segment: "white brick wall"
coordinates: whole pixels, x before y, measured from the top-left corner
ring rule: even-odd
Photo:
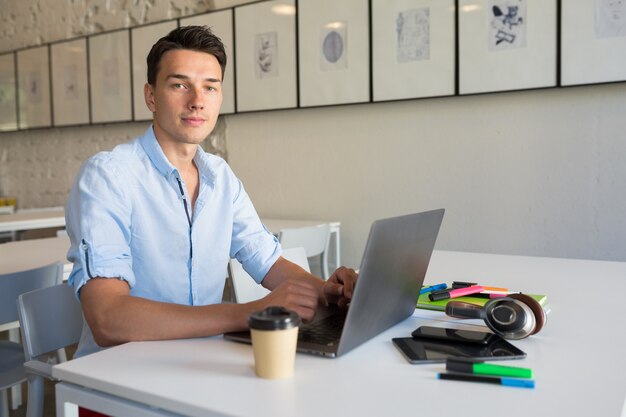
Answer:
[[[40,207],[64,205],[74,177],[82,162],[88,157],[102,150],[107,150],[143,132],[149,124],[145,123],[125,123],[65,128],[52,128],[15,132],[0,133],[0,195],[17,197],[19,207]],[[0,53],[29,46],[38,45],[100,32],[184,16],[230,6],[221,1],[206,0],[2,0],[0,10]],[[225,143],[226,123],[222,119],[211,136],[203,145],[204,149],[226,157]]]

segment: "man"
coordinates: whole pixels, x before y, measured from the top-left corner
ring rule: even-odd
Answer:
[[[221,41],[205,27],[191,26],[176,29],[156,43],[148,55],[148,82],[144,88],[145,103],[154,115],[153,124],[144,135],[109,152],[102,152],[89,159],[80,170],[69,197],[67,212],[68,233],[72,244],[67,258],[75,264],[69,280],[79,295],[87,325],[80,340],[77,356],[129,341],[200,337],[245,329],[250,313],[272,305],[280,305],[296,312],[306,321],[313,319],[318,304],[330,302],[345,306],[351,296],[357,276],[353,269],[339,268],[326,283],[281,257],[280,243],[262,225],[241,183],[222,159],[204,152],[199,145],[214,128],[222,101],[222,86],[226,57]],[[227,261],[232,257],[237,258],[252,277],[272,292],[264,298],[247,304],[221,304]]]

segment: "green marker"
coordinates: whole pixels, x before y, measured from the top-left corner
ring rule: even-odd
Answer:
[[[490,364],[468,358],[454,357],[456,358],[448,358],[446,362],[446,370],[456,372],[498,376],[521,378],[532,378],[532,369],[526,368],[497,365]]]

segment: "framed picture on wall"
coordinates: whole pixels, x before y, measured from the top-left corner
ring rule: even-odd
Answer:
[[[49,55],[49,45],[17,51],[17,58],[19,129],[25,129],[43,127],[50,127],[52,118],[50,96]]]
[[[459,94],[466,94],[527,89],[557,86],[557,0],[459,0]]]
[[[381,101],[451,95],[455,95],[455,0],[372,0],[372,57],[373,101]]]
[[[620,81],[626,80],[626,0],[562,0],[561,13],[561,86]]]
[[[111,32],[88,37],[89,47],[90,95],[92,115],[92,123],[98,123],[128,121],[132,121],[132,107],[129,30],[119,30]]]
[[[0,131],[14,131],[18,129],[17,114],[16,78],[15,67],[15,55],[12,51],[11,53],[0,54]]]
[[[298,7],[299,49],[298,47],[300,107],[305,107],[366,102],[370,101],[369,4],[368,0],[298,0]]]
[[[133,110],[133,120],[137,121],[152,120],[152,114],[145,104],[144,95],[144,86],[147,81],[147,64],[146,59],[151,48],[157,40],[164,36],[177,27],[177,21],[173,20],[160,23],[137,27],[131,29],[132,60]]]
[[[86,38],[51,44],[51,62],[53,110],[53,121],[55,126],[63,126],[85,124],[90,123],[89,106],[87,62],[87,44]]]
[[[297,106],[296,53],[296,9],[294,0],[265,1],[235,8],[235,41],[237,97],[236,104],[238,112],[275,109],[293,108]]]
[[[218,11],[204,14],[182,19],[180,21],[180,26],[195,25],[206,25],[219,37],[224,45],[227,57],[227,63],[224,76],[222,82],[222,89],[223,99],[220,114],[231,114],[235,112],[235,79],[234,75],[235,61],[233,31],[233,9],[225,9],[227,10]]]

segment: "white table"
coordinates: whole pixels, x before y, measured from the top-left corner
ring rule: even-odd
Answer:
[[[65,279],[71,270],[71,264],[67,261],[66,256],[70,246],[70,242],[67,236],[9,242],[0,245],[0,275],[15,272],[31,269],[57,262],[64,264],[64,273]],[[5,226],[11,224],[18,227],[35,228],[33,224],[49,222],[59,227],[58,213],[50,212],[36,213],[41,216],[36,218],[35,213],[24,213],[19,220],[6,221]],[[271,232],[276,233],[283,229],[289,228],[306,227],[326,223],[322,221],[267,219],[261,220]],[[340,266],[340,222],[329,222],[335,241],[335,262]],[[7,215],[0,218],[13,217],[18,215]],[[25,220],[26,214],[30,217],[30,221]],[[49,217],[42,216],[49,213]],[[13,230],[26,230],[24,229],[9,229]],[[63,216],[63,226],[65,224]],[[41,227],[50,227],[46,225]]]
[[[10,214],[3,214],[0,218],[0,232],[8,232],[28,230],[56,227],[65,227],[65,215],[64,210],[47,210],[45,211],[39,211],[25,212]]]
[[[322,268],[324,268],[332,274],[337,267],[341,266],[340,239],[340,229],[341,223],[337,221],[311,220],[292,220],[280,219],[262,218],[261,220],[264,225],[273,233],[277,235],[282,229],[291,229],[315,226],[327,224],[330,226],[330,232],[331,236],[334,240],[334,250],[333,257],[334,263],[334,268],[329,268],[328,256],[330,249],[330,242],[328,242],[322,256]]]
[[[73,265],[66,258],[70,245],[69,238],[66,236],[56,237],[9,242],[0,244],[0,275],[18,272],[36,268],[51,264],[57,262],[64,265],[64,277],[66,280]]]
[[[626,292],[626,263],[523,257],[438,251],[433,255],[426,283],[476,280],[484,284],[522,289],[532,293],[548,294],[551,311],[546,328],[539,334],[514,343],[529,355],[513,364],[534,369],[537,388],[531,390],[484,384],[436,380],[436,373],[443,370],[443,364],[409,365],[392,344],[391,337],[405,336],[422,324],[457,325],[455,320],[417,309],[415,315],[338,359],[298,355],[294,377],[270,382],[254,377],[252,347],[225,341],[221,337],[187,340],[129,343],[55,366],[52,374],[63,381],[56,386],[57,415],[62,416],[73,407],[68,402],[77,403],[111,415],[155,416],[159,415],[210,416],[412,416],[420,415],[455,416],[466,415],[493,416],[620,416],[626,393],[626,333],[622,322],[623,308],[619,298],[612,302],[610,293],[600,294],[603,288],[617,295]],[[597,293],[586,291],[590,287],[598,289]]]

